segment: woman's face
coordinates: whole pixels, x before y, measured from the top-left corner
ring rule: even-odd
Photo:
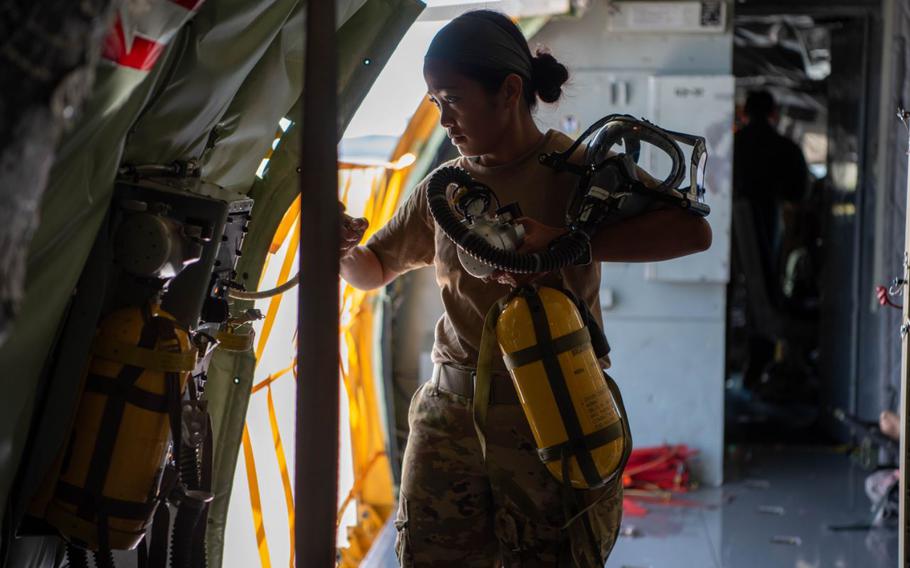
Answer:
[[[463,156],[479,156],[495,152],[508,126],[508,112],[504,103],[506,98],[499,93],[490,93],[478,82],[454,71],[449,63],[439,60],[427,59],[424,66],[424,76],[428,89],[428,96],[441,112],[440,123],[445,129],[450,140]]]

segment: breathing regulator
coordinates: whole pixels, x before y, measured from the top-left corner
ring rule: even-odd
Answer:
[[[465,269],[474,276],[484,277],[496,270],[518,273],[550,272],[574,264],[584,264],[590,261],[590,241],[600,227],[640,214],[659,206],[680,208],[702,217],[709,214],[710,208],[704,201],[704,174],[707,157],[706,145],[703,137],[665,130],[645,120],[613,113],[592,124],[566,151],[540,155],[540,163],[559,172],[569,172],[579,176],[578,187],[566,213],[567,233],[552,243],[548,250],[530,253],[516,253],[523,240],[524,229],[514,220],[522,215],[516,203],[501,207],[492,189],[474,179],[462,168],[447,167],[437,170],[429,179],[427,195],[430,212],[442,230],[458,247],[459,257]],[[637,164],[642,154],[643,145],[669,158],[669,170],[662,180],[644,176]],[[584,141],[592,136],[581,164],[570,162],[570,158]],[[692,147],[688,168],[680,143]],[[687,177],[687,169],[689,185],[681,188]],[[613,152],[620,145],[623,152]]]

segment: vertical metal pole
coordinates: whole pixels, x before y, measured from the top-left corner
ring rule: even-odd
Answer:
[[[298,324],[295,453],[295,517],[296,567],[335,567],[338,462],[339,358],[339,214],[337,190],[337,65],[334,0],[310,0],[307,4],[301,166],[302,226],[299,251],[300,271]]]
[[[910,161],[908,161],[907,194],[907,202],[905,232],[905,250],[902,271],[903,286],[905,290],[902,314],[902,323],[900,331],[902,337],[900,391],[900,419],[901,423],[900,454],[899,545],[900,568],[910,568],[910,526],[907,507],[910,506],[910,486],[908,486],[908,466],[910,466],[910,456],[908,456],[910,437],[910,417],[907,412],[910,408],[910,392],[908,388],[910,381],[910,336],[910,293],[907,288],[910,277]],[[910,113],[902,108],[897,113],[904,125],[910,127]],[[910,130],[908,130],[908,150],[910,150]]]

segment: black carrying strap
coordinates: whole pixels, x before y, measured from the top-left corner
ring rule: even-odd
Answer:
[[[576,348],[586,346],[591,343],[591,337],[587,329],[583,327],[576,331],[560,337],[552,342],[552,349],[557,355]],[[502,356],[508,370],[512,370],[540,360],[544,357],[539,343],[526,348]]]
[[[526,289],[521,294],[527,303],[546,376],[567,434],[569,447],[573,452],[586,483],[591,487],[602,485],[602,479],[591,454],[584,445],[584,434],[569,391],[553,342],[545,309],[536,290]]]
[[[633,441],[624,404],[621,393],[618,386],[610,375],[604,372],[604,379],[612,395],[620,414],[620,418],[619,422],[622,427],[622,433],[624,441],[623,446],[623,452],[615,474],[616,481],[621,483],[622,474],[630,456],[633,446]]]
[[[608,355],[611,350],[609,343],[599,323],[595,318],[588,305],[579,298],[572,291],[563,288],[559,290],[572,300],[579,311],[583,324],[588,331],[592,347],[596,357],[600,359]]]

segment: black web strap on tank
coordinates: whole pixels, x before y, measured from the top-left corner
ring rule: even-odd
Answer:
[[[131,385],[120,381],[116,378],[91,373],[86,376],[85,391],[105,395],[109,397],[123,398],[128,404],[147,410],[163,414],[168,411],[168,402],[166,396],[144,390],[135,385]]]
[[[583,476],[590,487],[600,486],[603,481],[585,442],[585,437],[554,346],[545,309],[536,290],[528,289],[521,294],[527,303],[546,376],[567,434],[568,439],[566,443],[569,451],[576,459]]]
[[[624,435],[624,428],[622,419],[617,421],[604,428],[584,436],[580,444],[587,452],[591,452],[598,448],[623,437]],[[537,452],[540,459],[545,463],[556,461],[562,458],[565,449],[571,453],[573,450],[578,451],[577,445],[570,440],[563,443],[539,449]]]
[[[587,328],[583,327],[574,332],[560,337],[552,341],[552,349],[557,355],[580,347],[585,347],[591,344],[591,337]],[[543,359],[543,352],[540,343],[502,356],[509,371]]]

